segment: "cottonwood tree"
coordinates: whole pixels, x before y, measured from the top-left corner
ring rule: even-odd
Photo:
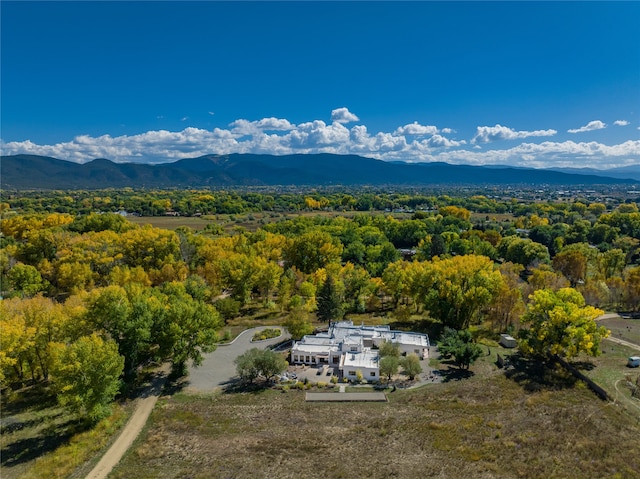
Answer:
[[[443,260],[436,260],[426,264],[427,271],[423,275],[421,280],[424,286],[428,285],[423,296],[424,305],[432,317],[440,319],[444,325],[458,329],[463,329],[477,320],[482,310],[488,306],[495,298],[504,280],[499,272],[495,268],[493,263],[488,257],[473,255],[465,255]]]
[[[105,341],[95,333],[90,336],[81,338],[67,346],[62,346],[58,352],[57,359],[52,369],[52,374],[57,392],[58,401],[72,410],[86,415],[94,423],[110,414],[109,406],[119,391],[120,385],[119,379],[124,367],[124,358],[118,354],[118,346],[114,341],[110,340]]]
[[[591,306],[586,306],[583,296],[577,291],[571,288],[564,288],[555,292],[551,290],[539,290],[534,292],[526,312],[521,319],[521,323],[529,328],[520,331],[520,348],[525,353],[545,357],[552,355],[558,355],[563,357],[572,358],[583,352],[592,356],[600,355],[600,342],[611,333],[606,328],[598,325],[594,320],[604,312]]]

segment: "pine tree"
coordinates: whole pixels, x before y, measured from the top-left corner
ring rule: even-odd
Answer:
[[[319,320],[325,322],[342,319],[343,315],[341,299],[336,287],[333,277],[329,275],[320,290],[318,295],[317,302],[318,311],[317,314]]]

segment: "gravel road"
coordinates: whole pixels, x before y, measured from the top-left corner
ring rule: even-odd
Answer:
[[[210,392],[229,383],[236,375],[235,366],[233,362],[237,357],[253,347],[265,348],[289,338],[291,336],[282,328],[280,328],[283,334],[276,338],[258,342],[250,342],[255,332],[274,327],[260,327],[244,331],[231,343],[218,346],[214,352],[205,355],[203,363],[198,367],[190,367],[188,379],[185,389],[191,392]]]

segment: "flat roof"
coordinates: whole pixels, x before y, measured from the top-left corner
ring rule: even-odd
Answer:
[[[366,351],[361,352],[346,352],[343,363],[343,367],[347,367],[364,368],[374,369],[378,368],[378,352]]]
[[[331,346],[316,344],[302,344],[298,343],[292,348],[292,352],[324,353],[328,353],[331,351],[338,351],[338,347],[335,345]]]
[[[355,392],[348,393],[332,392],[321,392],[317,393],[307,392],[305,398],[306,401],[311,402],[387,402],[386,394],[382,392],[361,392],[363,393]]]

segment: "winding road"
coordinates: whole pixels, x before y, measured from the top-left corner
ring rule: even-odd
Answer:
[[[267,327],[259,327],[242,332],[233,342],[226,344],[220,344],[214,352],[205,355],[202,365],[196,368],[189,367],[189,377],[186,390],[197,392],[210,392],[230,382],[236,375],[235,366],[233,362],[237,357],[253,347],[265,348],[278,343],[290,337],[286,330],[279,328],[283,334],[276,338],[258,342],[250,341],[255,333]],[[136,407],[131,417],[116,440],[85,479],[105,479],[121,459],[143,428],[157,401],[162,391],[170,368],[166,364],[155,376],[149,385],[143,390],[138,398]]]

